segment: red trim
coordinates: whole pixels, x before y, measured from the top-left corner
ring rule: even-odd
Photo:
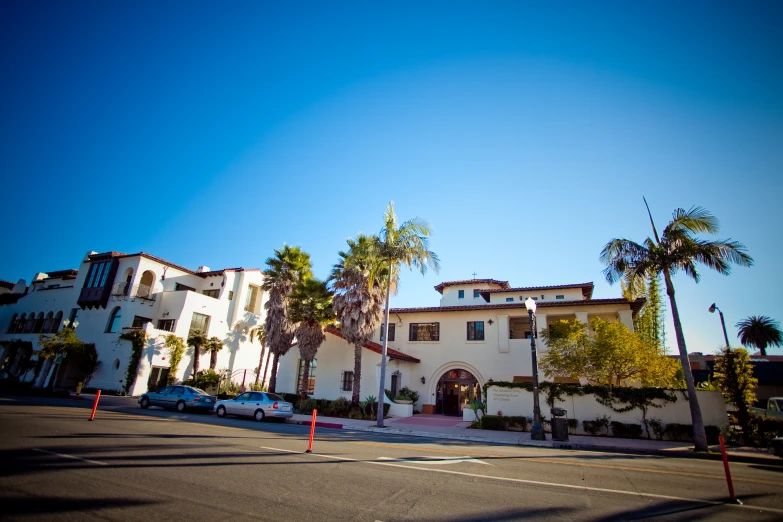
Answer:
[[[387,354],[391,359],[395,359],[405,361],[418,363],[422,362],[419,359],[387,347]],[[382,354],[382,345],[371,341],[369,341],[362,346],[378,354]],[[323,331],[344,339],[345,338],[340,330],[335,328],[327,327]]]
[[[489,294],[494,293],[522,292],[529,291],[552,290],[560,289],[581,288],[584,296],[586,300],[591,298],[594,286],[593,282],[586,282],[588,283],[559,285],[531,287],[521,287],[498,289],[484,289],[480,291],[480,295],[489,303]]]
[[[466,311],[481,310],[525,309],[525,303],[500,303],[494,304],[459,306],[425,307],[417,308],[402,308],[390,309],[390,313],[444,312]],[[576,306],[576,307],[607,304],[628,304],[635,314],[646,301],[646,298],[640,298],[635,301],[629,301],[623,298],[617,298],[615,299],[599,299],[568,301],[553,301],[537,302],[537,308],[559,307]]]
[[[502,281],[491,279],[472,279],[470,280],[466,280],[443,282],[438,285],[434,287],[438,292],[442,294],[445,287],[452,286],[475,283],[476,284],[493,284],[501,286],[501,288],[508,288],[509,286],[508,281]]]

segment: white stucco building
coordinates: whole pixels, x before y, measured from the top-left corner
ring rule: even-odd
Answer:
[[[261,288],[263,276],[259,269],[229,268],[218,270],[201,267],[194,271],[143,252],[132,254],[88,252],[75,269],[36,274],[28,288],[22,280],[0,304],[0,341],[22,340],[32,342],[33,349],[37,349],[38,334],[58,332],[66,321],[77,324],[76,333],[80,340],[95,344],[100,365],[89,383],[90,387],[112,390],[123,389],[131,348],[130,341],[118,341],[119,334],[131,328],[145,328],[150,339],[142,355],[138,377],[129,392],[136,395],[165,383],[170,367],[162,337],[172,332],[186,340],[190,331],[198,329],[222,340],[224,345],[218,356],[217,370],[226,369],[233,373],[233,380],[253,382],[262,347],[259,342],[251,343],[248,334],[249,328],[262,323],[264,294]],[[55,387],[71,388],[84,377],[67,360],[56,374]],[[193,360],[191,349],[186,348],[175,379],[183,380],[192,374]],[[46,386],[54,375],[52,361],[47,361],[36,379],[35,386]],[[199,362],[202,369],[209,367],[209,353],[203,353]],[[33,379],[32,372],[28,372],[27,379]]]
[[[395,393],[406,385],[421,395],[417,406],[422,412],[460,415],[467,401],[481,393],[481,388],[488,380],[525,382],[532,380],[529,318],[524,302],[529,296],[537,301],[537,333],[554,320],[577,319],[586,323],[594,317],[621,322],[633,330],[633,317],[644,301],[629,302],[625,299],[592,299],[593,283],[513,288],[507,282],[490,279],[475,279],[440,283],[435,288],[441,295],[440,306],[392,309],[390,313],[389,357],[385,387]],[[333,399],[342,396],[350,400],[353,383],[354,349],[334,330],[328,330],[327,336],[316,357],[315,371],[310,383],[315,398]],[[381,333],[380,328],[362,355],[361,398],[379,394]],[[300,365],[299,351],[294,347],[279,363],[277,391],[294,392],[297,388]],[[536,343],[540,356],[548,348],[538,335]]]

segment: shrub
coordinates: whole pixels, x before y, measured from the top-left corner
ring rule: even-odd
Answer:
[[[576,419],[568,419],[568,430],[570,434],[575,434],[575,432],[578,427],[578,420]]]
[[[403,397],[403,400],[411,400],[414,405],[416,404],[419,399],[419,395],[417,391],[412,390],[405,386],[398,392],[398,397]]]
[[[507,417],[495,415],[484,415],[482,418],[482,428],[487,430],[491,430],[504,431],[507,429]]]
[[[583,421],[583,427],[586,432],[591,435],[594,436],[598,435],[601,430],[605,430],[605,435],[608,434],[609,425],[610,421],[610,417],[603,415],[605,416],[598,417],[592,421]]]
[[[770,440],[778,436],[783,436],[783,419],[768,417],[764,418],[756,416],[751,416],[750,420],[751,436],[753,443],[760,446],[765,447],[769,444]]]
[[[528,431],[529,423],[529,419],[524,416],[509,416],[503,418],[506,419],[506,423],[507,429],[514,431]]]
[[[693,440],[693,432],[692,425],[688,424],[671,423],[666,425],[664,432],[664,436],[674,441],[679,441],[688,442]]]
[[[642,434],[642,429],[641,425],[633,423],[622,423],[617,421],[613,421],[610,423],[613,437],[628,438],[639,438]]]
[[[300,399],[300,395],[298,394],[286,393],[278,393],[278,395],[282,396],[286,402],[289,402],[293,404],[295,408],[298,408],[298,403]]]
[[[317,409],[318,405],[315,399],[308,398],[306,399],[300,400],[298,407],[302,414],[311,414],[314,409]]]
[[[341,397],[331,402],[324,412],[324,414],[328,416],[339,417],[344,417],[348,415],[350,411],[351,407],[351,402],[343,397]]]
[[[719,437],[721,433],[721,429],[719,426],[707,425],[705,428],[706,435],[708,444],[712,445],[719,444]]]
[[[648,432],[648,437],[650,428],[654,437],[658,440],[662,440],[664,433],[664,427],[662,421],[658,418],[652,417],[647,420]]]

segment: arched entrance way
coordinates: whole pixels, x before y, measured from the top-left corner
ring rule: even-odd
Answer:
[[[445,372],[440,378],[437,384],[436,393],[436,413],[447,415],[461,416],[463,411],[473,399],[477,399],[481,400],[481,387],[478,381],[474,375],[468,371],[463,369],[454,369]]]

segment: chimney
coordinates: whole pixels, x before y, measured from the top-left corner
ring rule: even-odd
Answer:
[[[203,273],[211,271],[209,270],[211,269],[207,266],[199,266],[197,270],[197,273]]]

